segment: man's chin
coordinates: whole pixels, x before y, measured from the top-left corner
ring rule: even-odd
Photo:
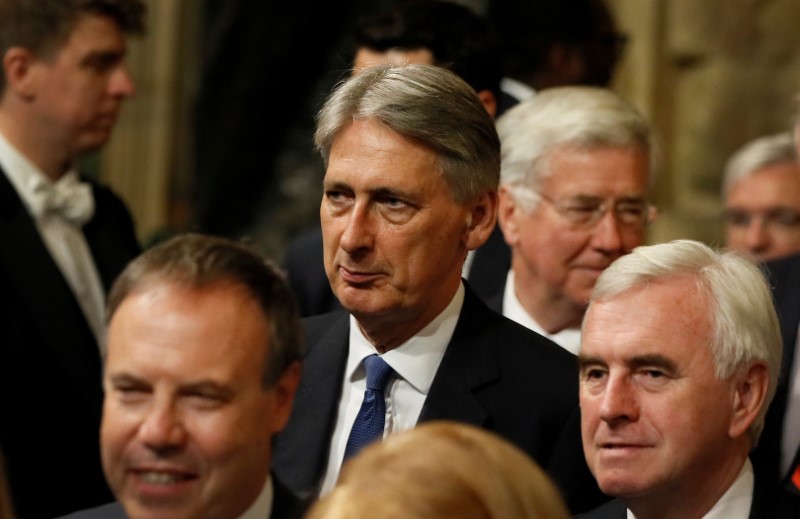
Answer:
[[[357,318],[363,317],[378,316],[390,311],[394,306],[387,304],[386,299],[381,297],[377,290],[351,287],[347,287],[336,291],[336,295],[342,307]]]
[[[99,130],[83,136],[80,140],[77,147],[79,153],[85,154],[99,151],[102,147],[106,145],[109,140],[111,135],[111,131]]]

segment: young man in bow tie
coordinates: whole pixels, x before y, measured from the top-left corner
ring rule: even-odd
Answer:
[[[122,101],[134,93],[133,83],[124,63],[127,35],[143,32],[144,5],[141,0],[1,0],[0,9],[0,244],[0,292],[4,306],[0,312],[0,443],[5,455],[13,502],[19,517],[50,517],[111,499],[100,468],[98,436],[101,402],[101,344],[105,291],[124,265],[140,251],[130,214],[120,199],[105,188],[81,178],[75,163],[80,155],[98,150],[108,140]]]

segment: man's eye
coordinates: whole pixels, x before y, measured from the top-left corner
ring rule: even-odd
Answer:
[[[227,399],[220,395],[201,392],[189,392],[185,396],[192,406],[204,409],[215,409],[220,407],[226,403]]]
[[[388,207],[393,208],[401,208],[407,206],[407,203],[403,200],[398,198],[392,197],[386,197],[381,200],[382,204]]]
[[[114,68],[120,61],[119,57],[115,55],[98,55],[92,56],[85,61],[87,67],[99,73],[107,72]]]
[[[335,203],[337,202],[341,202],[345,200],[345,192],[338,190],[326,190],[325,193],[325,197],[330,201]]]
[[[638,218],[642,216],[645,212],[645,207],[637,204],[621,204],[617,209],[618,214]]]
[[[579,214],[591,214],[597,211],[598,206],[594,205],[572,205],[565,208],[567,212]]]
[[[605,375],[606,371],[602,369],[598,368],[589,368],[582,370],[582,378],[588,381],[602,379]]]
[[[730,210],[725,212],[724,218],[728,225],[740,227],[748,226],[751,220],[751,216],[747,213],[742,211],[736,211]]]
[[[636,376],[639,381],[646,387],[655,388],[660,388],[670,381],[671,379],[668,373],[660,369],[644,368],[637,371]]]
[[[140,401],[144,399],[148,396],[149,392],[146,388],[135,386],[115,386],[113,389],[116,394],[121,401],[130,403]]]
[[[788,210],[779,210],[774,213],[769,215],[769,219],[774,222],[784,227],[795,227],[800,225],[800,213],[794,211]]]

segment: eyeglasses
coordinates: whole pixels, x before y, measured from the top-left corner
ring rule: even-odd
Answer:
[[[611,209],[616,220],[620,225],[633,230],[642,229],[654,219],[656,209],[646,201],[641,199],[606,200],[594,197],[580,196],[561,201],[556,201],[538,191],[535,195],[549,204],[563,217],[575,227],[586,229],[596,226],[602,219],[607,212]]]
[[[800,226],[800,212],[791,208],[783,207],[777,207],[768,209],[764,211],[754,211],[750,212],[742,209],[737,209],[733,208],[724,210],[723,217],[728,226],[736,228],[743,228],[748,227],[752,224],[754,220],[759,220],[762,225],[785,230],[794,229]]]

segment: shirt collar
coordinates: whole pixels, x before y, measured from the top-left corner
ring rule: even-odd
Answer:
[[[29,212],[33,213],[34,188],[42,183],[50,184],[54,183],[47,176],[20,152],[0,133],[0,165]],[[64,180],[68,177],[78,178],[77,170],[72,168],[59,180]]]
[[[748,519],[752,505],[754,486],[754,474],[752,464],[748,457],[743,465],[737,477],[729,488],[707,513],[701,519]],[[627,519],[636,519],[635,515],[629,510],[627,510]]]
[[[521,102],[527,100],[535,95],[535,90],[527,84],[509,77],[502,77],[500,84],[500,90]]]
[[[450,302],[444,310],[418,333],[399,346],[381,355],[384,361],[391,366],[396,373],[422,394],[427,394],[439,365],[453,334],[463,306],[465,291],[462,282]],[[348,380],[352,381],[359,377],[364,378],[364,369],[359,370],[365,357],[379,353],[363,334],[356,319],[350,315],[350,346],[346,370]]]
[[[274,500],[274,490],[271,477],[268,473],[264,486],[256,499],[253,503],[238,519],[261,519],[273,516],[271,514]]]
[[[516,295],[515,286],[515,279],[513,270],[509,270],[504,291],[502,311],[503,315],[553,341],[563,348],[576,355],[580,352],[581,330],[576,328],[568,328],[553,334],[548,333],[524,308]]]

